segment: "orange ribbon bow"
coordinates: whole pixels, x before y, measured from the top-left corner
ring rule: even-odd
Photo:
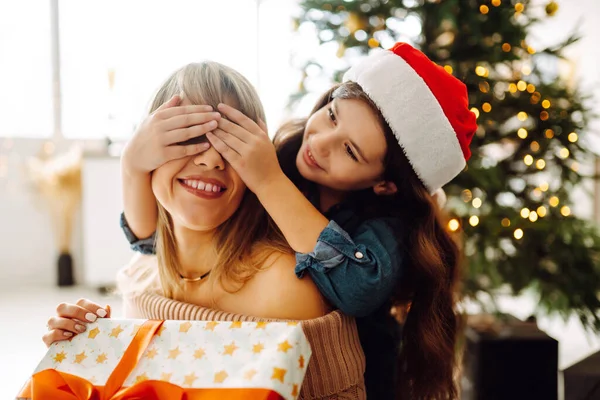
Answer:
[[[104,386],[95,386],[84,378],[52,369],[47,369],[34,374],[17,398],[37,400],[51,399],[56,400],[131,400],[138,399],[153,400],[174,399],[189,400],[244,399],[267,400],[280,400],[284,399],[277,393],[268,389],[244,388],[227,388],[223,389],[209,388],[184,388],[167,382],[154,380],[147,380],[126,388],[121,387],[137,364],[154,336],[162,325],[164,321],[152,320],[147,320],[140,328]]]

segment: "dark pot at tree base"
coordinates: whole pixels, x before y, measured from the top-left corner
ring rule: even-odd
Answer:
[[[68,253],[61,253],[58,259],[58,286],[70,286],[74,284],[73,271],[73,263],[72,256]]]

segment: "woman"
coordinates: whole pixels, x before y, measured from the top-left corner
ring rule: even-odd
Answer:
[[[310,278],[297,279],[294,274],[295,259],[284,238],[274,226],[254,194],[248,191],[239,176],[215,149],[211,148],[197,155],[186,156],[166,163],[155,170],[151,177],[151,187],[158,204],[157,257],[140,255],[119,274],[119,283],[128,305],[125,317],[184,319],[181,315],[168,314],[165,308],[153,308],[142,300],[156,295],[147,291],[159,291],[159,300],[184,307],[211,307],[231,314],[220,314],[219,318],[234,318],[233,313],[268,319],[319,320],[329,309]],[[258,96],[248,81],[235,71],[217,63],[206,62],[201,64],[191,64],[174,73],[158,91],[151,108],[152,119],[164,121],[167,125],[182,116],[172,109],[159,107],[170,98],[183,93],[182,105],[198,112],[187,122],[196,126],[200,120],[210,128],[209,121],[218,117],[199,104],[215,106],[223,101],[242,111],[256,122],[265,118]],[[308,321],[304,328],[312,345],[315,362],[311,361],[303,389],[306,398],[325,398],[327,393],[335,396],[350,388],[355,394],[350,398],[363,398],[362,374],[365,365],[353,320],[334,312],[332,335],[312,332],[306,328],[315,322]],[[85,331],[85,322],[110,315],[110,308],[105,309],[87,300],[81,300],[76,304],[62,304],[57,307],[58,315],[48,321],[49,330],[43,338],[47,345]],[[326,346],[333,349],[347,342],[349,347],[333,353],[324,351]],[[319,374],[331,377],[328,383],[310,384],[323,378]],[[350,362],[347,353],[348,349],[357,355]],[[318,373],[309,371],[315,365],[321,367]],[[188,133],[183,133],[179,140],[186,141]],[[322,372],[328,363],[333,369]]]

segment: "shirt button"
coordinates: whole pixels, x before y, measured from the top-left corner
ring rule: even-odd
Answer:
[[[364,257],[363,253],[359,252],[357,252],[356,251],[355,256],[358,259],[362,259]]]

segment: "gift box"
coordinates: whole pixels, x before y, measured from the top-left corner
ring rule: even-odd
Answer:
[[[294,322],[184,321],[131,320],[101,319],[88,325],[87,331],[76,336],[72,340],[54,343],[37,367],[29,381],[18,395],[18,399],[120,400],[131,399],[294,399],[298,396],[311,354],[310,346],[300,325]]]

